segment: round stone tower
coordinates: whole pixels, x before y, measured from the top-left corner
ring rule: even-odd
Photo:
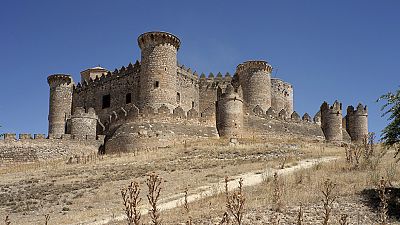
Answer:
[[[271,106],[274,110],[278,112],[285,108],[285,104],[286,98],[284,95],[285,91],[284,88],[284,83],[281,79],[275,78],[271,78],[272,91],[271,94]]]
[[[155,109],[159,108],[164,104],[172,111],[177,105],[177,99],[180,94],[177,91],[176,77],[177,75],[177,52],[180,46],[180,40],[175,36],[169,33],[163,32],[148,32],[138,36],[138,43],[141,50],[141,61],[140,84],[140,109],[142,109],[146,106],[149,106]]]
[[[246,111],[250,112],[258,105],[265,111],[271,107],[271,77],[272,67],[265,61],[247,61],[237,66],[237,71],[239,82],[242,87],[243,91],[243,99],[246,107]]]
[[[72,96],[74,85],[73,81],[70,75],[60,74],[55,74],[48,77],[47,80],[50,87],[49,113],[48,119],[49,123],[49,130],[48,128],[49,137],[54,138],[60,138],[62,134],[65,134],[66,129],[66,125],[67,119],[69,119],[71,115],[72,100]]]
[[[320,108],[321,114],[321,127],[323,131],[326,140],[330,142],[340,142],[343,140],[342,129],[342,104],[337,101],[336,100],[332,106],[331,106],[326,102],[323,103]]]
[[[76,107],[71,117],[71,134],[74,138],[85,139],[86,137],[90,137],[95,138],[96,136],[96,131],[98,118],[94,109],[90,107],[87,111],[87,113],[83,107]]]
[[[352,142],[361,143],[362,143],[363,139],[367,134],[368,136],[368,111],[367,106],[364,107],[360,102],[355,110],[353,106],[348,106],[347,110],[346,121],[346,129],[350,136]]]
[[[230,84],[228,84],[225,90],[225,93],[222,93],[221,88],[218,89],[217,104],[217,113],[218,111],[217,120],[217,127],[220,137],[224,137],[229,138],[234,137],[238,138],[241,134],[243,129],[243,97],[242,90],[241,86],[235,88]]]

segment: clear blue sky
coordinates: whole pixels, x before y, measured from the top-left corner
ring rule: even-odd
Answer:
[[[1,78],[0,133],[8,132],[47,133],[47,124],[49,89],[46,80],[47,76],[54,73],[71,73],[75,81],[79,81],[79,72],[87,68],[99,65],[113,70],[141,58],[136,39],[141,33],[156,30],[168,31],[178,36],[182,42],[178,57],[180,62],[201,73],[234,72],[237,64],[250,59],[265,59],[277,69],[273,74],[293,84],[295,95],[295,110],[300,114],[307,112],[313,116],[324,100],[331,103],[337,98],[345,106],[361,102],[369,106],[370,131],[380,132],[387,122],[381,115],[380,104],[374,102],[381,94],[399,87],[400,31],[400,1],[328,1],[312,0],[240,1],[189,1],[185,0],[177,1],[102,1],[98,0],[36,1],[2,0],[0,7],[0,74]]]

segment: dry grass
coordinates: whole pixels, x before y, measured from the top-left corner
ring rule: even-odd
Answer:
[[[43,215],[49,214],[59,224],[68,224],[81,221],[115,217],[122,214],[120,189],[127,186],[133,178],[139,185],[146,185],[148,174],[153,171],[163,177],[163,181],[154,183],[153,194],[149,195],[155,205],[153,212],[157,212],[157,204],[162,203],[186,196],[182,207],[154,214],[165,224],[207,224],[211,221],[222,224],[229,222],[238,221],[235,216],[227,214],[226,203],[229,195],[216,189],[213,197],[206,197],[189,204],[186,199],[196,188],[212,183],[224,182],[224,177],[231,177],[251,171],[261,171],[267,168],[279,169],[295,166],[300,159],[342,155],[343,159],[339,159],[332,163],[322,163],[312,168],[299,171],[289,175],[280,176],[280,185],[274,185],[274,180],[267,176],[261,185],[244,188],[240,191],[246,195],[245,207],[239,203],[238,195],[230,202],[242,207],[240,213],[241,223],[248,224],[253,215],[263,215],[267,217],[265,224],[278,223],[285,224],[287,215],[292,215],[291,223],[308,224],[312,221],[322,222],[322,217],[314,215],[312,211],[323,213],[323,207],[317,190],[321,190],[323,181],[330,177],[337,185],[338,202],[332,205],[331,221],[338,224],[351,224],[357,215],[342,207],[344,199],[352,199],[357,196],[366,188],[376,186],[382,176],[394,187],[400,173],[396,166],[389,167],[381,162],[394,162],[388,154],[376,154],[368,161],[361,158],[357,170],[344,159],[345,150],[329,144],[307,143],[292,139],[284,143],[274,140],[264,145],[262,141],[250,140],[247,146],[226,147],[221,140],[216,147],[204,142],[189,143],[173,148],[138,152],[134,154],[123,154],[106,156],[102,159],[78,164],[66,164],[67,160],[37,165],[26,165],[22,168],[10,167],[0,169],[0,194],[6,199],[0,206],[0,216],[5,217],[9,212],[13,221],[17,221],[21,224],[36,224],[43,223]],[[268,210],[273,209],[275,187],[279,187],[281,207],[280,212],[269,214]],[[39,202],[36,204],[22,204],[23,198]],[[145,208],[152,208],[152,202],[141,205]],[[349,215],[344,222],[340,223],[343,214]],[[143,193],[139,193],[136,198],[147,198]],[[126,224],[126,221],[122,222],[115,221],[111,224]],[[142,223],[150,223],[146,215]],[[237,213],[238,207],[232,207],[232,211]],[[18,200],[15,196],[25,196]],[[299,211],[299,202],[303,203]],[[375,167],[371,162],[377,162]],[[158,189],[162,184],[163,190]]]

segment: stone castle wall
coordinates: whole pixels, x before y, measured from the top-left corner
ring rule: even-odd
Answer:
[[[31,162],[68,157],[85,154],[86,155],[93,153],[97,153],[99,148],[104,142],[104,136],[77,138],[70,135],[62,135],[62,137],[58,139],[46,139],[44,134],[35,134],[33,138],[31,134],[20,134],[18,140],[15,134],[4,134],[4,139],[0,141],[0,166],[8,163],[25,162]]]
[[[109,73],[99,78],[86,83],[79,84],[75,87],[73,95],[72,107],[94,108],[98,116],[100,121],[107,121],[110,114],[121,107],[131,103],[138,105],[139,101],[139,77],[140,65],[138,61],[135,65],[129,64],[127,68],[123,67],[119,70],[115,70],[113,73]],[[110,103],[109,107],[103,107],[103,98],[108,95],[110,96]],[[127,100],[128,94],[130,97],[130,101],[128,104]]]
[[[204,123],[211,124],[215,125],[216,117],[216,111],[217,91],[218,87],[224,91],[227,85],[231,83],[232,77],[227,73],[223,78],[221,73],[218,73],[218,75],[216,78],[212,73],[206,78],[204,74],[201,75],[199,81],[199,108],[200,118]]]
[[[187,112],[188,111],[193,108],[198,112],[199,112],[199,81],[197,73],[193,73],[190,68],[188,69],[187,70],[184,66],[181,66],[177,67],[177,74],[176,78],[177,86],[177,93],[179,93],[179,101],[177,98],[177,106],[181,106],[183,110]]]

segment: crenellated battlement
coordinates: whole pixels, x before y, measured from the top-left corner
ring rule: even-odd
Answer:
[[[88,79],[84,79],[76,85],[74,87],[74,91],[78,93],[88,89],[88,88],[92,88],[100,86],[105,84],[105,83],[124,78],[127,76],[137,76],[140,72],[141,65],[138,60],[137,62],[136,60],[135,64],[129,63],[127,67],[123,66],[119,69],[115,69],[113,72],[107,71],[107,73],[104,73],[99,76],[97,76],[93,79],[92,77],[88,77]]]
[[[338,114],[338,113],[342,114],[342,103],[339,103],[336,99],[332,106],[330,106],[325,100],[321,106],[321,113],[324,114],[322,113]]]
[[[123,107],[111,112],[109,116],[107,121],[103,121],[105,126],[106,126],[106,130],[112,127],[117,127],[123,123],[130,122],[135,122],[145,120],[155,119],[168,120],[172,119],[175,120],[192,120],[198,121],[199,117],[199,112],[193,108],[188,111],[184,111],[182,107],[178,106],[171,111],[165,104],[160,106],[159,108],[154,108],[150,106],[147,106],[139,110],[137,106],[133,104],[128,104],[127,106]]]
[[[169,44],[173,46],[178,50],[180,46],[180,42],[179,38],[172,34],[171,33],[163,32],[155,31],[157,32],[148,32],[141,34],[138,38],[138,44],[141,49],[143,49],[150,46]]]
[[[47,81],[50,87],[53,88],[51,87],[65,86],[69,86],[70,84],[74,84],[71,75],[65,74],[55,74],[48,76]]]
[[[199,79],[198,74],[195,70],[194,73],[191,68],[187,68],[183,65],[181,65],[177,67],[177,74],[178,76],[182,76],[193,81],[193,83],[197,84]]]
[[[231,83],[233,78],[230,74],[231,73],[227,72],[223,76],[221,72],[218,72],[216,77],[213,73],[210,73],[207,78],[203,72],[201,76],[200,75],[199,84],[202,87],[208,88],[217,89],[218,85],[223,84],[221,85],[226,85]]]
[[[241,73],[245,71],[257,71],[261,70],[271,73],[273,68],[272,67],[272,66],[265,61],[259,60],[250,60],[252,61],[247,61],[240,64],[236,67],[238,73]]]
[[[358,108],[355,108],[351,105],[347,107],[347,115],[350,116],[367,116],[368,114],[368,109],[366,105],[364,107],[362,103],[359,103],[357,107]]]
[[[223,100],[227,101],[228,100],[235,100],[243,102],[243,92],[241,86],[240,86],[237,88],[233,87],[231,83],[227,84],[225,89],[223,92],[222,88],[219,87],[217,97],[218,95],[218,101]]]

